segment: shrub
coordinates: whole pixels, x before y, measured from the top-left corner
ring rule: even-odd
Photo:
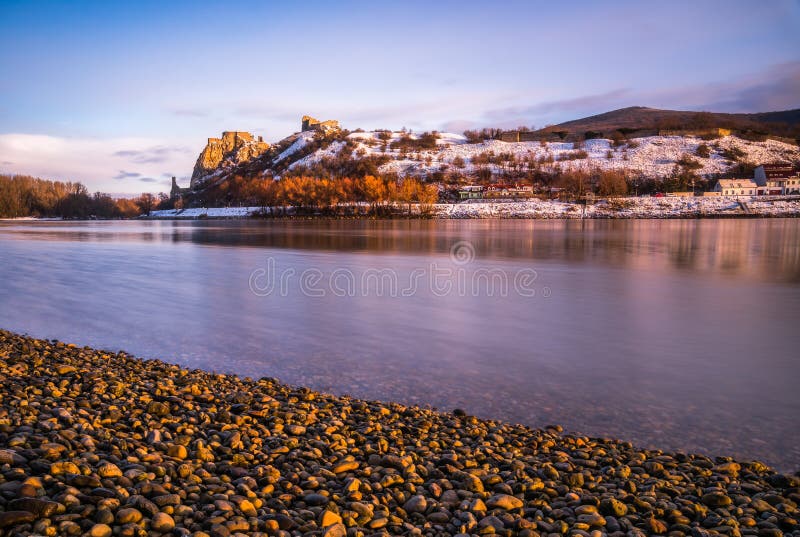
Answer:
[[[401,151],[418,151],[423,150],[436,149],[439,136],[438,132],[432,131],[434,132],[425,132],[421,134],[416,138],[412,138],[409,133],[405,133],[396,140],[389,145],[393,149],[398,149]]]
[[[564,152],[560,155],[559,160],[564,161],[580,160],[588,158],[588,153],[582,149],[577,150]]]
[[[721,153],[724,158],[730,161],[737,162],[741,161],[746,155],[744,151],[738,147],[734,146],[727,148],[721,148]]]
[[[484,128],[480,130],[466,130],[462,133],[467,139],[467,143],[481,143],[481,142],[499,137],[502,130],[495,128]]]
[[[696,170],[702,168],[702,164],[687,154],[683,154],[677,161],[676,163],[680,166],[686,170],[691,171]]]
[[[709,158],[710,156],[710,149],[708,145],[706,144],[699,144],[695,151],[696,156],[700,157],[701,158]]]

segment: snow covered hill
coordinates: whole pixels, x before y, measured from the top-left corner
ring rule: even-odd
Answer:
[[[732,135],[706,140],[696,136],[650,136],[626,140],[592,139],[576,143],[545,141],[509,142],[493,139],[471,144],[463,135],[445,132],[436,134],[380,131],[343,131],[337,128],[306,130],[289,136],[271,146],[247,133],[225,132],[222,141],[211,139],[198,160],[202,168],[193,175],[192,190],[199,191],[221,183],[232,175],[273,177],[277,179],[288,173],[322,175],[333,165],[360,159],[371,159],[378,173],[417,177],[439,181],[445,178],[468,182],[476,179],[515,182],[527,178],[534,171],[550,174],[571,170],[621,170],[651,178],[667,177],[679,162],[690,163],[696,173],[704,176],[723,175],[744,164],[754,167],[763,163],[783,162],[794,163],[800,161],[800,147],[779,140],[751,141]],[[225,141],[225,135],[243,141],[239,153],[225,152],[216,146]],[[257,150],[251,150],[251,144],[258,144]],[[238,154],[246,150],[244,157]]]
[[[399,149],[391,149],[391,142],[399,138],[401,133],[393,133],[387,143],[380,139],[381,132],[355,132],[346,137],[356,143],[355,156],[386,155],[392,159],[381,167],[381,171],[407,175],[423,176],[440,171],[454,172],[468,176],[476,173],[479,168],[487,168],[499,176],[516,166],[526,166],[528,162],[538,163],[545,170],[610,169],[635,171],[653,177],[668,176],[682,157],[689,156],[702,166],[697,170],[700,175],[723,174],[736,164],[732,155],[738,154],[738,160],[755,164],[784,161],[794,162],[800,160],[800,147],[775,140],[752,142],[731,135],[707,142],[695,136],[655,136],[635,139],[617,147],[609,139],[593,139],[578,144],[566,142],[507,142],[492,140],[470,144],[463,135],[441,132],[436,149],[402,153]],[[342,140],[291,163],[288,169],[303,165],[308,165],[334,155],[346,144]],[[496,156],[513,154],[514,160],[506,159],[506,164],[480,163],[488,153]],[[708,157],[697,156],[697,148],[705,144],[709,150]],[[300,138],[285,153],[292,151],[295,145],[304,144],[306,139]]]

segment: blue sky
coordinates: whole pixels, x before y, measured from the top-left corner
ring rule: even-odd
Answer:
[[[187,177],[206,138],[227,130],[249,130],[273,142],[298,129],[302,114],[339,119],[345,127],[461,130],[481,126],[542,126],[630,105],[683,109],[746,112],[800,108],[800,4],[797,0],[672,2],[572,2],[243,2],[0,2],[0,171],[83,181],[91,188],[120,193],[164,189],[169,176]]]

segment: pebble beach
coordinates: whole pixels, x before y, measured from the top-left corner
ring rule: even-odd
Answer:
[[[355,537],[375,535],[489,535],[613,537],[649,535],[800,536],[800,476],[777,473],[761,462],[637,448],[627,441],[566,434],[558,425],[539,429],[473,417],[460,408],[449,412],[331,395],[283,384],[272,378],[253,379],[186,369],[163,362],[0,331],[0,536],[63,535],[100,537],[159,535],[223,537],[241,535]]]

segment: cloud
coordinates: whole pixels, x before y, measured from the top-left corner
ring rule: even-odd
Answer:
[[[296,122],[299,124],[302,115],[307,114],[299,111],[299,108],[293,108],[285,107],[277,108],[268,106],[256,105],[243,105],[236,108],[232,111],[233,115],[250,118],[257,118],[260,120],[272,120],[280,122]]]
[[[618,88],[611,91],[557,100],[544,101],[529,105],[511,106],[487,110],[484,114],[484,122],[489,125],[499,127],[512,128],[522,125],[531,125],[535,124],[540,127],[549,122],[559,122],[607,111],[617,108],[628,106],[633,93],[629,88]]]
[[[172,153],[186,153],[190,151],[185,147],[167,146],[155,146],[141,150],[128,149],[116,151],[111,156],[125,158],[130,162],[140,164],[155,163],[159,163],[167,161]]]
[[[137,172],[127,172],[123,170],[120,170],[118,174],[112,178],[117,179],[119,179],[118,180],[130,178],[139,177],[141,174]]]
[[[583,111],[589,109],[600,109],[612,106],[631,95],[631,91],[626,88],[620,88],[608,92],[583,96],[567,99],[548,101],[535,104],[530,106],[512,107],[488,111],[485,116],[502,118],[511,116],[532,117],[543,115],[550,115],[555,113]]]
[[[158,179],[147,181],[142,179],[159,178],[169,170],[189,172],[193,167],[196,154],[173,140],[153,138],[77,138],[32,134],[7,133],[0,135],[0,161],[9,168],[5,172],[32,175],[50,179],[83,182],[90,191],[141,192],[144,185],[162,190]]]
[[[207,111],[196,109],[175,109],[171,111],[173,115],[184,117],[195,117],[200,118],[207,117],[210,115]]]
[[[771,66],[761,71],[747,74],[734,80],[700,85],[667,87],[654,90],[635,90],[631,88],[618,88],[605,92],[547,101],[487,109],[483,114],[481,122],[485,125],[510,128],[521,125],[533,123],[540,127],[548,123],[558,123],[630,106],[645,106],[657,108],[738,113],[752,113],[792,109],[800,107],[800,61]]]
[[[474,128],[478,125],[475,122],[470,120],[457,119],[444,122],[441,126],[441,130],[444,132],[460,133],[466,130]]]
[[[759,74],[749,76],[729,84],[713,86],[709,89],[709,97],[708,108],[717,111],[740,112],[760,112],[786,110],[800,107],[800,61],[774,66]]]

